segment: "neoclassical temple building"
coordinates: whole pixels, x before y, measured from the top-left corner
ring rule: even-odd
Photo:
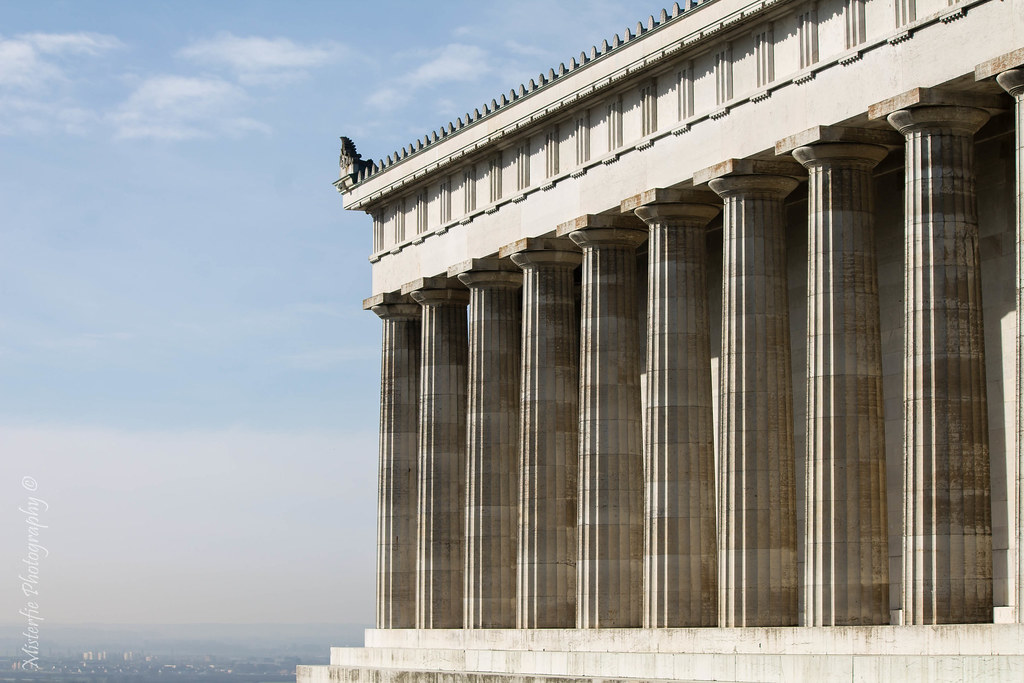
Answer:
[[[1024,680],[1022,466],[1024,230],[1024,0],[710,0],[661,11],[378,161],[365,160],[343,137],[339,189],[346,207],[372,216],[372,286],[364,305],[383,321],[376,623],[362,648],[334,648],[330,667],[299,667],[299,681],[784,680]]]

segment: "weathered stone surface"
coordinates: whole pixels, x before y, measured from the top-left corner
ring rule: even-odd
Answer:
[[[643,623],[644,627],[714,626],[717,622],[718,604],[713,417],[712,410],[710,327],[707,303],[707,263],[706,224],[722,210],[717,196],[709,192],[659,190],[623,201],[623,210],[632,210],[649,225],[644,475],[645,482]]]
[[[1024,672],[1024,626],[1017,624],[979,624],[920,627],[816,627],[720,629],[611,629],[569,630],[367,630],[367,648],[331,648],[331,666],[298,668],[299,683],[334,683],[339,680],[368,681],[461,681],[483,683],[490,681],[587,681],[593,683],[615,681],[767,681],[782,683],[849,680],[884,683],[907,680],[1018,681]]]
[[[1024,68],[1015,68],[998,74],[996,81],[1015,99],[1016,135],[1016,289],[1016,390],[1017,400],[1016,429],[1017,433],[1016,454],[1016,481],[1011,483],[1011,496],[1015,497],[1016,545],[1017,554],[1015,572],[1011,580],[1015,585],[1015,605],[1016,621],[1024,623],[1024,556],[1024,399],[1024,343]],[[1018,64],[1024,63],[1024,47],[1008,57]]]
[[[400,297],[390,297],[386,303],[383,298],[371,308],[383,321],[381,381],[378,494],[377,580],[376,621],[378,628],[411,628],[415,626],[416,580],[418,417],[420,358],[420,306]]]
[[[583,249],[580,372],[580,437],[579,544],[577,590],[577,628],[637,627],[641,625],[644,510],[641,420],[640,357],[638,353],[636,247],[646,238],[648,233],[616,218],[586,217],[575,222],[569,237]]]
[[[699,11],[593,57],[582,67],[506,102],[482,124],[447,129],[426,154],[412,153],[379,172],[340,185],[348,208],[374,212],[373,292],[385,297],[411,277],[444,273],[452,263],[491,255],[513,240],[541,252],[553,227],[585,211],[596,212],[558,231],[604,228],[608,237],[633,226],[612,214],[624,196],[640,197],[631,210],[719,176],[804,176],[805,171],[765,153],[836,142],[903,147],[908,141],[879,119],[902,110],[940,105],[1006,112],[1013,102],[991,82],[968,83],[970,70],[1013,91],[1014,74],[1024,63],[1019,6],[1014,2],[919,0],[915,25],[895,27],[881,0],[843,6],[772,3],[763,6],[731,1],[704,4]],[[834,169],[836,177],[812,190],[810,259],[802,191],[784,203],[788,234],[753,201],[737,204],[743,224],[768,248],[743,251],[725,219],[725,312],[735,323],[720,330],[718,262],[721,236],[714,228],[709,240],[711,372],[744,391],[717,400],[721,458],[745,454],[718,503],[733,506],[730,529],[722,529],[734,572],[733,595],[755,618],[765,589],[770,610],[786,616],[801,575],[785,578],[793,550],[788,538],[792,500],[807,522],[806,623],[840,623],[858,608],[877,621],[876,528],[843,543],[839,532],[875,522],[875,480],[851,469],[851,454],[875,456],[874,378],[868,258],[863,218],[854,207],[840,208],[857,181],[851,169]],[[1019,466],[1006,460],[1022,454],[1021,376],[1012,356],[1021,351],[1020,268],[1014,277],[1011,191],[1020,194],[1020,137],[1016,147],[1017,182],[1008,170],[1016,158],[1008,135],[1021,118],[998,114],[973,144],[978,156],[979,232],[949,228],[967,242],[933,254],[912,237],[910,258],[932,260],[908,275],[918,288],[950,285],[931,294],[942,305],[905,322],[903,186],[897,152],[875,172],[884,410],[888,490],[890,603],[901,607],[903,514],[948,509],[950,487],[903,504],[903,428],[918,423],[933,386],[960,400],[961,410],[931,411],[928,433],[913,436],[932,450],[969,419],[968,433],[987,432],[991,451],[992,581],[996,619],[1010,619],[1020,596],[1020,539]],[[370,666],[368,676],[458,680],[489,676],[667,679],[797,680],[1010,679],[1024,677],[1020,629],[932,625],[725,629],[451,630],[391,629],[388,635],[414,644],[405,649],[370,632],[367,648],[344,663]],[[540,360],[535,385],[524,376],[524,396],[574,389],[521,414],[536,430],[535,460],[559,463],[533,478],[536,505],[523,504],[521,518],[548,500],[575,516],[564,482],[577,475],[577,420],[570,439],[560,409],[578,407],[576,366],[548,382]],[[518,584],[539,586],[517,591],[522,626],[573,625],[576,558],[559,555],[576,544],[575,527],[546,547],[551,528],[530,522],[519,529],[538,549],[531,560],[520,550]],[[912,205],[936,223],[959,221],[964,165],[946,152],[945,129],[907,158],[929,159],[938,172],[919,175]],[[977,315],[970,296],[984,287],[984,338],[967,341],[965,354],[935,335],[935,318]],[[516,164],[533,169],[533,179],[511,184],[514,168],[504,168],[505,197],[463,212],[469,188],[485,196],[495,154],[514,148]],[[904,383],[905,342],[946,355],[927,383]],[[956,566],[959,550],[937,552],[935,540],[950,530],[934,517],[930,566],[918,561],[915,577]],[[651,354],[649,402],[656,405],[660,389],[695,401],[693,393],[657,376],[665,355]],[[649,578],[644,614],[676,597]],[[961,277],[958,254],[974,243],[981,260],[973,277]],[[578,322],[557,337],[538,333],[536,339],[579,349]],[[794,495],[784,495],[794,454],[785,454],[787,428],[798,451]],[[747,42],[768,18],[775,21],[775,37]],[[598,571],[591,594],[621,590]],[[987,392],[991,414],[978,418],[977,387]],[[762,83],[762,66],[774,58],[779,78]],[[790,288],[781,298],[774,277],[787,271]],[[988,362],[980,368],[970,357],[983,343]],[[782,308],[787,308],[792,339],[783,342]],[[661,538],[649,524],[647,556]],[[808,58],[807,45],[817,36],[821,53]],[[622,395],[617,388],[595,394],[598,400]],[[776,251],[763,223],[786,247]],[[665,432],[651,427],[649,447]],[[952,465],[964,460],[947,447]],[[571,290],[571,274],[556,285]],[[686,437],[701,435],[687,423]]]
[[[416,628],[460,628],[463,624],[463,593],[465,488],[467,377],[467,357],[468,349],[466,308],[469,292],[446,285],[443,278],[431,278],[412,286],[423,285],[410,291],[411,296],[422,306],[422,321],[418,480],[418,503],[419,515],[417,559]]]
[[[917,87],[872,105],[868,107],[868,115],[872,120],[890,116],[894,113],[912,108],[931,106],[946,106],[976,108],[995,110],[1001,109],[1004,105],[997,94],[993,93],[968,92],[954,89],[923,87]]]
[[[906,137],[905,241],[904,484],[903,620],[909,624],[983,622],[992,620],[992,543],[990,481],[978,226],[974,176],[974,133],[989,119],[985,110],[956,106],[924,106],[890,113],[887,120]]]
[[[724,199],[722,347],[720,359],[719,438],[719,626],[795,625],[798,620],[794,454],[791,361],[783,200],[799,183],[792,177],[776,175],[728,175],[710,179],[709,186]],[[784,169],[780,161],[771,170]]]
[[[517,597],[517,625],[521,628],[567,628],[576,624],[576,590],[578,467],[579,323],[576,312],[573,272],[583,257],[569,240],[543,240],[511,245],[511,260],[523,270],[522,311],[522,384],[519,428],[520,438]]]
[[[519,412],[520,334],[521,326],[519,292],[522,276],[511,262],[495,259],[473,261],[457,278],[470,289],[468,334],[469,344],[469,362],[465,555],[464,628],[510,628],[516,625],[516,549],[519,448],[518,428]]]
[[[1003,54],[979,64],[975,68],[975,76],[976,80],[981,80],[1000,75],[1005,72],[1018,69],[1024,65],[1024,46],[1011,52]]]
[[[833,142],[795,148],[792,155],[808,169],[807,395],[805,474],[804,607],[801,624],[819,626],[884,624],[889,622],[888,548],[881,345],[877,267],[874,236],[873,168],[887,155],[886,147],[848,142]]]

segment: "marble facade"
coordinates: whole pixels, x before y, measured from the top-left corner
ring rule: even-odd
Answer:
[[[377,617],[365,649],[335,649],[331,667],[300,667],[299,680],[535,680],[555,678],[778,680],[792,676],[886,680],[897,655],[910,667],[946,666],[952,678],[1024,676],[1022,494],[1024,347],[1024,4],[1021,0],[711,0],[673,7],[378,162],[367,161],[343,138],[341,192],[347,207],[373,216],[373,295],[363,303],[383,319]]]

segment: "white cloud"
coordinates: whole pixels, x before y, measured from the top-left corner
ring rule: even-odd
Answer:
[[[477,80],[487,74],[489,70],[486,51],[476,46],[454,43],[443,47],[437,56],[422,64],[405,78],[406,83],[416,86],[428,86],[444,82]]]
[[[38,89],[54,81],[67,80],[67,69],[61,62],[64,57],[87,55],[93,56],[120,46],[120,42],[113,36],[83,33],[60,34],[30,33],[8,38],[0,37],[0,88]]]
[[[48,81],[56,80],[62,76],[62,71],[55,65],[42,60],[37,50],[27,42],[19,40],[1,40],[0,45],[0,86],[27,88],[37,87]]]
[[[247,89],[251,85],[279,83],[304,77],[312,69],[337,61],[345,52],[336,42],[302,46],[286,38],[241,37],[225,33],[208,40],[192,43],[178,52],[179,56],[213,71],[222,70],[221,76],[212,73],[175,75],[159,74],[145,76],[118,107],[102,112],[83,108],[77,87],[83,83],[79,75],[87,60],[124,45],[115,36],[92,33],[29,33],[0,38],[0,136],[22,133],[45,134],[56,130],[71,133],[84,133],[104,121],[114,126],[115,137],[179,140],[226,135],[236,136],[252,132],[269,133],[270,127],[245,113],[251,102]]]
[[[406,89],[385,87],[374,91],[367,99],[367,103],[377,108],[384,110],[396,109],[402,106],[411,100],[411,93]]]
[[[478,80],[493,72],[487,51],[477,46],[460,43],[451,43],[440,48],[413,70],[386,83],[368,96],[366,102],[379,109],[386,110],[397,108],[410,100],[414,91],[446,83],[464,83]]]
[[[52,100],[17,95],[5,96],[0,91],[0,135],[11,135],[19,133],[43,134],[56,130],[71,134],[84,134],[98,118],[95,112],[78,106],[74,101],[66,98],[56,98]]]
[[[82,133],[99,118],[95,113],[81,106],[72,94],[76,81],[76,71],[84,65],[83,57],[94,57],[123,45],[118,39],[109,35],[85,33],[51,34],[45,33],[30,33],[7,38],[0,36],[0,135],[23,133],[44,134],[55,130],[75,134]]]
[[[269,127],[262,123],[237,114],[248,99],[247,93],[239,86],[216,77],[188,77],[169,75],[160,75],[145,79],[112,116],[119,138],[151,138],[177,140],[207,137],[217,134],[236,135],[245,132],[269,132]]]
[[[507,52],[529,57],[552,59],[552,55],[548,50],[532,45],[512,40],[508,40],[503,44]]]
[[[51,54],[84,54],[95,55],[105,51],[124,46],[116,37],[108,35],[91,33],[57,34],[31,33],[18,36],[18,38],[32,44],[41,52]]]
[[[340,58],[344,50],[335,43],[300,45],[286,38],[240,37],[226,32],[213,38],[192,43],[177,52],[179,57],[214,71],[228,72],[221,75],[156,75],[146,78],[109,118],[116,126],[116,137],[182,140],[223,135],[236,136],[251,132],[270,133],[270,126],[243,114],[251,102],[249,87],[256,85],[278,84],[305,77],[310,69],[326,65]]]
[[[438,112],[445,113],[449,113],[454,116],[458,108],[458,104],[454,99],[443,97],[436,100],[435,104],[435,108]]]
[[[223,32],[214,38],[193,43],[179,51],[179,56],[196,63],[215,68],[225,68],[234,73],[242,84],[274,84],[308,76],[308,69],[327,65],[341,58],[344,53],[342,46],[332,43],[302,46],[286,38],[242,37]]]
[[[200,115],[243,98],[245,93],[238,87],[219,79],[209,78],[194,78],[175,76],[157,76],[145,80],[130,97],[129,104],[155,112],[174,110],[186,106]]]

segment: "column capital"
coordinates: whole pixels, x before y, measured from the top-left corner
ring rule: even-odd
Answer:
[[[893,149],[901,148],[905,140],[895,131],[887,129],[874,129],[839,126],[815,126],[777,141],[775,145],[775,155],[782,155],[793,152],[798,147],[831,143],[856,143],[880,146]]]
[[[727,177],[760,176],[775,176],[801,179],[806,176],[804,169],[794,161],[783,158],[774,159],[729,159],[701,170],[694,174],[693,182],[695,186],[704,184],[716,179]]]
[[[449,277],[455,277],[468,287],[518,288],[522,283],[522,274],[508,258],[485,258],[483,259],[471,259],[451,266],[448,271]]]
[[[1018,49],[982,63],[975,67],[975,81],[981,81],[993,77],[1012,69],[1017,69],[1024,66],[1024,47]]]
[[[954,105],[931,105],[897,110],[887,115],[888,122],[902,134],[908,135],[918,131],[939,129],[948,130],[965,135],[973,135],[989,120],[989,113],[984,109]]]
[[[445,304],[460,305],[468,305],[469,299],[469,292],[457,279],[439,276],[437,277],[420,278],[406,284],[401,288],[401,292],[410,296],[413,300],[422,305],[441,305]]]
[[[672,219],[705,225],[721,211],[721,201],[714,193],[702,190],[654,188],[621,201],[620,209],[623,214],[633,213],[649,225],[656,220]]]
[[[888,148],[879,145],[843,142],[807,145],[795,148],[792,152],[792,156],[806,168],[822,166],[848,165],[865,166],[871,169],[889,154]]]
[[[708,183],[709,187],[722,198],[752,194],[766,195],[781,199],[787,196],[800,184],[796,178],[790,176],[772,175],[744,175],[726,176],[710,179]]]
[[[884,118],[895,112],[912,108],[921,108],[935,106],[978,108],[993,112],[1005,110],[1007,105],[999,94],[969,92],[936,88],[915,88],[901,94],[874,104],[868,108],[868,119],[873,120]]]
[[[573,220],[560,224],[556,230],[558,237],[566,236],[581,247],[616,246],[637,247],[647,239],[649,229],[637,218],[625,215],[604,215],[586,214]]]
[[[1007,93],[1016,98],[1020,98],[1024,93],[1024,47],[979,64],[975,69],[975,81],[981,81],[995,76],[995,80]]]
[[[522,273],[518,271],[495,270],[493,271],[470,271],[458,274],[458,279],[464,284],[471,288],[475,287],[486,288],[501,288],[514,289],[522,286]]]
[[[508,257],[517,266],[523,269],[538,266],[546,266],[570,268],[574,268],[582,262],[582,254],[578,246],[569,239],[565,238],[524,238],[499,249],[499,257]]]
[[[371,296],[363,301],[363,309],[372,311],[382,319],[415,319],[421,317],[421,308],[409,296],[398,293],[388,292]]]
[[[996,78],[997,83],[1008,93],[1012,96],[1019,99],[1024,95],[1024,68],[1017,68],[1001,72]]]

